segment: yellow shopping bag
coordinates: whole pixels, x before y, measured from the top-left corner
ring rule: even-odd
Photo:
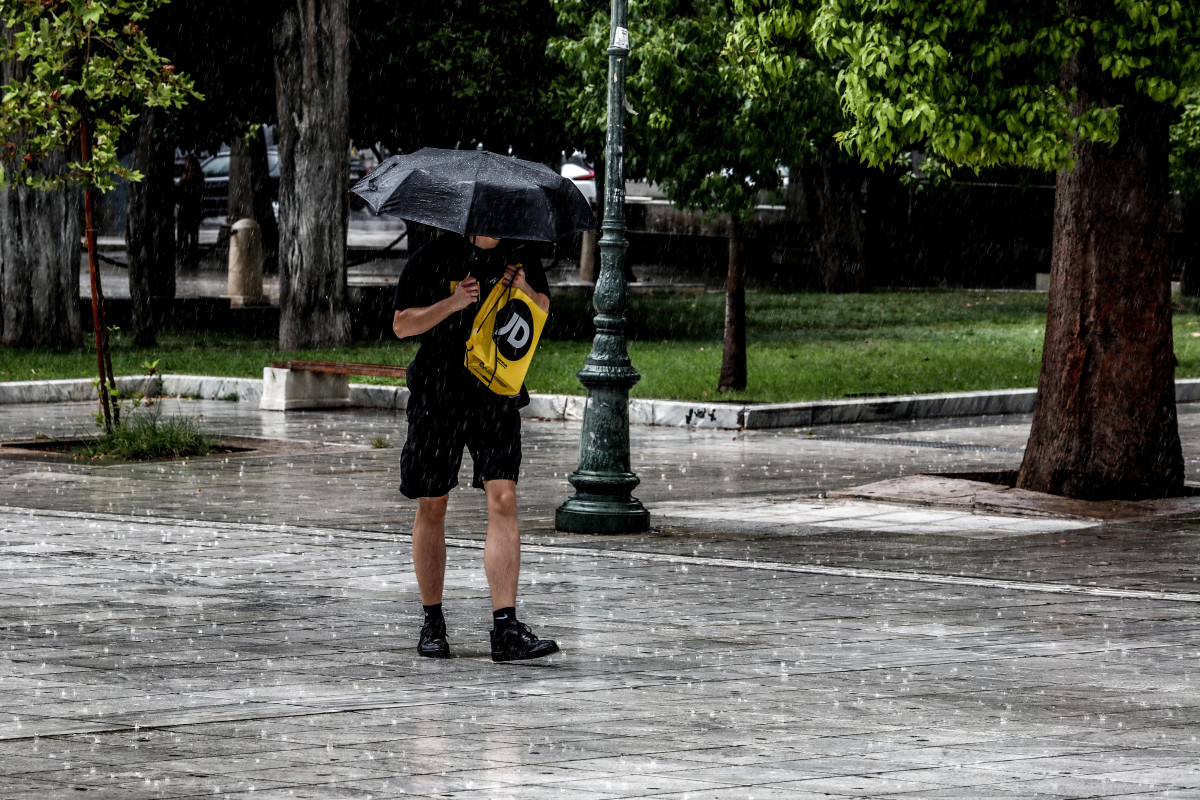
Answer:
[[[471,334],[466,343],[465,366],[492,391],[500,395],[512,396],[519,394],[548,315],[527,295],[517,288],[507,286],[501,281],[495,285],[484,301],[472,324]]]

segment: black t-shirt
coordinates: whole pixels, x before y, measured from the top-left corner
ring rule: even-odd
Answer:
[[[480,283],[480,300],[451,315],[433,328],[417,337],[421,345],[408,369],[407,384],[411,392],[433,401],[473,406],[482,404],[521,407],[530,401],[523,385],[518,396],[508,397],[495,394],[466,369],[464,364],[466,343],[481,302],[502,277],[509,264],[523,264],[526,280],[532,289],[542,294],[549,294],[548,280],[533,246],[514,240],[503,240],[497,247],[487,250],[475,247],[467,238],[451,233],[445,233],[425,244],[411,256],[400,274],[395,291],[393,307],[396,311],[430,306],[451,295],[451,284],[472,274]]]

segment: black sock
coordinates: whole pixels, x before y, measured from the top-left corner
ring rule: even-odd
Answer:
[[[440,603],[433,605],[427,605],[423,606],[426,623],[432,622],[436,622],[443,619],[442,603]]]
[[[498,630],[504,627],[510,626],[516,623],[515,607],[508,607],[504,608],[493,610],[493,623],[494,629]]]

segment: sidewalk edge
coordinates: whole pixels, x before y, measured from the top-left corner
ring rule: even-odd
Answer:
[[[1004,390],[845,399],[771,404],[691,403],[680,401],[635,398],[629,401],[630,424],[698,428],[747,430],[971,416],[1032,413],[1037,389]],[[159,376],[122,376],[117,379],[122,392],[258,403],[262,393],[262,379],[167,374]],[[0,404],[76,402],[94,400],[97,396],[91,379],[0,382]],[[559,421],[581,421],[586,403],[585,396],[532,393],[522,416]],[[407,404],[408,391],[405,387],[350,383],[352,407],[403,410]],[[1176,380],[1176,403],[1200,403],[1200,379]]]

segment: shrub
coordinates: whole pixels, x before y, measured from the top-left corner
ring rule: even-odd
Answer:
[[[80,445],[74,452],[76,456],[83,458],[109,458],[125,460],[148,460],[190,457],[210,454],[217,449],[216,443],[199,431],[192,420],[184,417],[171,417],[164,420],[156,413],[127,414],[112,431]]]

